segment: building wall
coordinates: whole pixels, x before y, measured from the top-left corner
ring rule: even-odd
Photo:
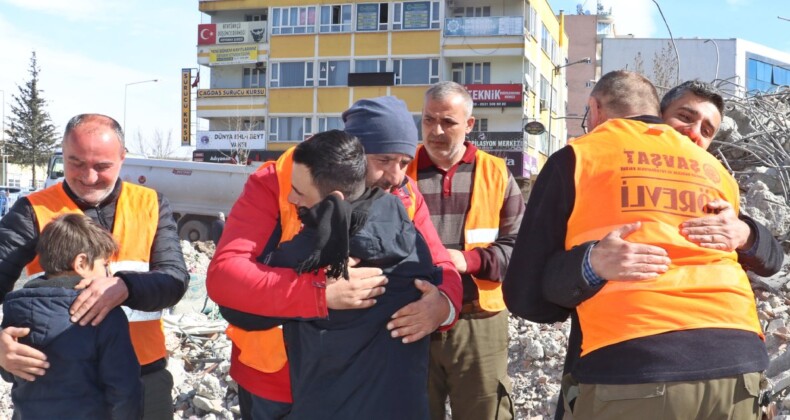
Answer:
[[[598,15],[567,15],[565,19],[565,29],[570,40],[568,55],[569,62],[575,62],[589,56],[592,62],[588,65],[577,65],[566,67],[565,72],[568,93],[567,98],[566,123],[568,139],[583,135],[581,124],[588,98],[594,83],[597,79],[596,74],[596,67],[601,66],[597,52],[598,40],[597,31]]]

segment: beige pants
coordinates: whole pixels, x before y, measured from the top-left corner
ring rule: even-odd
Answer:
[[[508,311],[503,311],[491,317],[483,319],[460,319],[450,331],[442,333],[434,333],[431,338],[428,393],[432,420],[445,420],[445,401],[449,395],[453,420],[510,420],[514,418],[511,396],[511,382],[507,374],[508,350]]]
[[[576,384],[567,375],[563,380],[563,396],[571,399],[576,395],[572,411],[566,399],[565,406],[566,410],[563,420],[602,420],[606,419],[619,420],[631,419],[644,420],[755,420],[760,419],[760,408],[757,403],[760,392],[760,373],[749,373],[719,379],[699,381],[654,383],[626,385]]]

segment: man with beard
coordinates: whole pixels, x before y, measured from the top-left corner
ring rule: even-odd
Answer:
[[[524,209],[522,194],[502,159],[477,149],[466,137],[474,125],[472,98],[463,86],[453,82],[441,82],[429,88],[425,94],[422,118],[423,143],[409,167],[409,175],[416,180],[430,210],[432,220],[457,269],[462,274],[463,304],[459,321],[448,331],[434,333],[432,337],[429,383],[432,420],[445,420],[445,400],[449,397],[453,419],[513,419],[513,403],[510,395],[511,383],[507,372],[508,350],[508,313],[502,298],[501,286]]]
[[[21,198],[0,222],[0,298],[12,290],[24,267],[31,276],[42,271],[35,248],[44,227],[58,215],[66,213],[83,213],[112,233],[120,246],[120,251],[110,264],[110,272],[106,277],[83,280],[77,288],[83,289],[71,307],[72,323],[99,325],[113,308],[123,305],[129,321],[132,341],[141,367],[144,395],[144,419],[171,419],[173,414],[171,393],[173,378],[166,368],[167,354],[161,316],[164,309],[175,305],[186,292],[189,276],[183,258],[175,221],[167,199],[151,189],[119,180],[119,174],[125,155],[123,131],[117,121],[107,116],[98,114],[83,114],[73,117],[67,124],[62,143],[65,177],[64,182]],[[16,341],[29,333],[28,329],[11,326],[4,329],[0,337],[0,366],[14,375],[30,381],[44,374],[49,365],[44,354]]]
[[[221,306],[251,314],[285,318],[326,318],[329,310],[352,310],[372,307],[384,292],[388,280],[380,268],[349,266],[349,281],[328,277],[324,270],[299,274],[294,269],[272,267],[256,261],[270,241],[281,242],[293,238],[301,228],[296,207],[287,200],[292,190],[291,175],[294,171],[293,150],[288,150],[275,162],[267,163],[249,179],[242,194],[232,209],[217,250],[208,271],[207,286],[209,296]],[[412,116],[402,101],[392,97],[359,100],[343,114],[346,132],[357,137],[364,147],[367,161],[366,185],[379,187],[394,194],[401,200],[416,228],[426,241],[434,264],[442,268],[442,283],[438,288],[425,280],[414,280],[414,285],[422,294],[420,299],[397,310],[385,327],[405,344],[417,342],[440,326],[445,329],[450,327],[460,311],[460,279],[430,220],[422,197],[404,173],[415,152],[417,143],[417,132]],[[239,383],[243,418],[281,418],[289,413],[292,397],[286,353],[280,329],[253,332],[233,327],[229,333],[234,343],[231,361],[231,375]]]

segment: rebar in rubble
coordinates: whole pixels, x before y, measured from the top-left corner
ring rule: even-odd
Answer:
[[[731,84],[725,79],[713,83],[725,98],[725,116],[732,124],[732,128],[723,123],[723,128],[714,139],[711,150],[738,179],[758,173],[758,168],[763,167],[769,170],[763,174],[774,178],[786,203],[790,202],[790,88],[786,86],[781,87],[770,93],[748,92],[744,95],[733,94]]]

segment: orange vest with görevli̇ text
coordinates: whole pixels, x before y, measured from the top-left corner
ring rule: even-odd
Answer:
[[[475,154],[475,171],[469,207],[464,226],[464,249],[468,251],[478,247],[485,247],[497,239],[499,234],[500,212],[503,205],[508,183],[508,170],[504,160],[491,155],[478,149]],[[501,287],[501,282],[482,279],[472,277],[478,289],[480,307],[491,312],[498,312],[506,309],[503,298]],[[420,166],[416,157],[408,166],[407,175],[413,179],[418,180],[417,168]],[[419,145],[415,156],[419,156],[423,145]]]
[[[713,156],[668,126],[616,118],[607,122],[570,144],[575,155],[575,202],[568,222],[565,246],[567,250],[585,242],[602,239],[606,234],[623,225],[639,221],[642,227],[624,239],[630,242],[654,245],[666,250],[671,260],[670,270],[654,279],[641,281],[610,281],[595,295],[577,307],[583,335],[582,356],[603,347],[633,339],[674,331],[707,328],[720,328],[746,330],[762,336],[755,305],[755,299],[745,272],[738,263],[736,253],[704,248],[687,240],[680,233],[680,224],[692,218],[706,216],[705,204],[716,199],[726,200],[738,212],[739,190],[736,181]]]
[[[124,182],[116,205],[114,225],[112,231],[113,238],[120,244],[119,252],[110,263],[110,272],[125,271],[139,271],[144,272],[149,270],[150,253],[159,221],[159,206],[156,190]],[[132,343],[140,364],[145,365],[166,357],[166,350],[161,311],[149,312],[134,310],[124,306],[122,307],[128,318]],[[68,196],[63,188],[64,184],[60,183],[47,189],[31,194],[27,197],[37,217],[39,232],[53,219],[63,214],[72,213],[84,214]],[[34,260],[25,267],[29,276],[44,274],[37,255]]]

